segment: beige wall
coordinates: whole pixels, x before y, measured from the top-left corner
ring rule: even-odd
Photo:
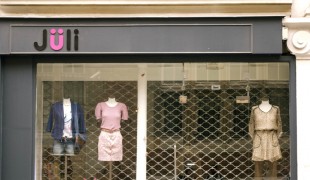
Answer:
[[[249,80],[253,81],[260,80],[283,81],[289,81],[289,63],[184,63],[184,74],[183,72],[182,63],[161,63],[159,64],[146,64],[148,75],[148,81],[181,81],[185,75],[187,81],[244,81]],[[41,81],[137,81],[137,73],[139,64],[129,63],[131,64],[105,64],[100,63],[96,64],[91,63],[87,64],[80,63],[78,64],[57,64],[39,64],[37,74]]]
[[[55,1],[49,0],[31,0],[27,1],[21,0],[0,0],[0,16],[5,17],[219,17],[223,16],[227,17],[234,16],[284,16],[289,15],[291,6],[292,0],[96,0],[82,1],[68,0],[64,1],[60,0]]]

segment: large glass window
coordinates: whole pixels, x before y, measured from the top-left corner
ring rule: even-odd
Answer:
[[[159,74],[153,77],[161,77],[158,81],[156,78],[148,80],[148,121],[147,132],[148,146],[147,173],[148,179],[251,179],[255,176],[271,176],[281,178],[289,177],[290,152],[289,145],[289,72],[287,63],[185,63],[174,65],[159,65],[157,70]],[[279,126],[262,128],[255,126],[255,131],[253,139],[249,136],[250,117],[253,108],[261,104],[263,100],[270,103],[264,116],[265,124],[276,119],[270,118],[273,113],[269,108],[273,107],[281,112]],[[281,157],[263,157],[264,163],[252,158],[255,150],[256,157],[258,148],[261,153],[279,153]],[[273,143],[272,147],[262,147],[259,143]],[[179,98],[183,96],[187,97],[187,103],[180,103]],[[283,129],[282,137],[278,137],[275,133]],[[264,135],[269,131],[273,140]],[[262,171],[255,171],[255,167]],[[268,164],[268,160],[274,162]],[[256,137],[260,140],[258,143]],[[279,140],[279,146],[276,145]],[[271,171],[275,172],[269,175]]]
[[[135,63],[97,63],[49,64],[43,63],[38,65],[37,76],[37,109],[36,132],[36,179],[123,179],[133,180],[140,176],[136,172],[146,174],[146,178],[150,180],[183,179],[249,179],[260,174],[264,176],[275,176],[279,178],[289,177],[290,167],[289,90],[289,63]],[[102,126],[104,119],[95,115],[98,103],[105,102],[112,98],[119,103],[125,104],[129,119],[120,121],[120,127]],[[75,111],[81,121],[79,127],[85,125],[87,137],[86,143],[81,150],[70,153],[70,143],[64,143],[65,121],[71,119],[71,128],[73,136],[68,136],[68,142],[75,137]],[[100,142],[105,144],[110,143],[109,150],[117,155],[113,145],[119,145],[118,141],[112,142],[100,138],[103,131],[106,136],[116,133],[105,129],[119,129],[122,138],[121,149],[122,159],[98,160],[99,156],[98,146]],[[147,159],[142,158],[136,151],[140,148],[146,147],[138,143],[146,143]],[[66,111],[64,104],[69,98],[73,108],[77,104],[78,110]],[[57,113],[54,109],[59,102],[64,103],[57,108],[61,108],[61,121],[57,121]],[[146,103],[142,109],[138,96],[146,92]],[[146,141],[137,141],[138,132],[146,132]],[[145,160],[146,164],[145,171],[137,170],[138,164]],[[141,75],[146,78],[146,86],[139,86]],[[146,119],[138,119],[138,113],[147,113]],[[137,128],[140,121],[146,121],[146,126]],[[82,134],[84,128],[78,128]],[[262,156],[262,153],[274,155]],[[260,126],[263,119],[265,126]],[[139,75],[142,67],[144,73]],[[62,138],[55,141],[56,136]],[[109,153],[102,156],[108,157]]]
[[[121,179],[135,179],[136,149],[136,130],[137,76],[137,66],[128,64],[38,64],[37,85],[37,136],[36,153],[37,179],[70,179],[74,180],[81,179],[90,179],[94,178],[101,179],[107,179],[116,176]],[[124,103],[127,107],[129,116],[128,120],[121,120],[121,134],[123,138],[122,144],[123,146],[122,161],[102,161],[98,161],[98,139],[101,132],[101,128],[95,115],[95,111],[98,103],[108,101],[109,98],[113,98],[120,103]],[[76,110],[84,116],[83,122],[78,125],[85,124],[87,137],[86,143],[79,153],[76,149],[72,156],[70,148],[71,135],[68,140],[56,138],[57,134],[64,134],[62,130],[65,127],[60,123],[68,119],[61,119],[60,114],[66,116],[65,109],[62,110],[63,106],[56,104],[64,102],[64,99],[71,99],[71,107],[75,103],[80,105],[81,110]],[[60,145],[63,149],[55,151],[55,139],[58,139]],[[111,154],[116,153],[117,149],[111,149]],[[72,109],[72,121],[74,121],[74,109]],[[74,127],[72,127],[72,132],[74,135]],[[79,130],[83,132],[83,126]],[[79,113],[79,120],[82,120]],[[71,126],[76,126],[73,122]],[[75,148],[75,139],[73,144]],[[51,115],[53,119],[51,122]]]

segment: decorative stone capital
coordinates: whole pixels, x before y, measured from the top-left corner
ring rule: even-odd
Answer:
[[[309,59],[310,61],[310,0],[293,0],[293,2],[291,12],[291,17],[285,17],[283,20],[283,25],[288,28],[287,44],[288,48],[292,53],[292,54],[296,55],[297,59]]]
[[[309,58],[310,60],[310,17],[308,18],[302,17],[304,18],[284,18],[283,23],[284,26],[288,28],[287,44],[288,48],[291,52],[293,54],[303,59],[304,58]]]

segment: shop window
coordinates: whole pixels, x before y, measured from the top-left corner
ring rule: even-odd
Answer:
[[[289,72],[287,63],[210,63],[184,63],[142,64],[106,64],[102,63],[96,64],[87,63],[85,64],[38,64],[37,89],[36,153],[36,178],[41,179],[109,179],[112,175],[113,179],[136,179],[137,157],[138,159],[137,149],[143,147],[137,143],[137,134],[142,131],[147,133],[146,143],[147,151],[146,174],[148,180],[181,179],[250,179],[254,177],[254,163],[252,159],[253,142],[249,134],[249,122],[252,108],[262,102],[262,97],[269,96],[269,103],[280,108],[283,134],[279,141],[282,158],[277,161],[277,178],[284,179],[289,177],[290,168],[289,87]],[[53,153],[53,139],[50,132],[45,131],[50,113],[50,109],[53,104],[67,97],[80,104],[83,110],[87,134],[87,143],[79,153],[71,156]],[[95,115],[96,103],[108,100],[106,95],[112,92],[119,102],[123,102],[127,105],[129,117],[128,121],[121,122],[121,131],[123,138],[123,160],[111,163],[98,161],[98,136],[101,130],[97,125]],[[147,103],[145,109],[147,118],[140,121],[147,121],[147,129],[138,128],[137,112],[142,111],[138,106],[138,94],[146,92]],[[145,89],[138,88],[138,73],[140,67],[144,67],[147,78]],[[240,103],[236,101],[236,96],[246,96],[249,95],[249,101]],[[180,103],[179,99],[181,95],[187,98],[186,102]],[[215,84],[218,88],[212,89]]]
[[[202,77],[197,81],[192,81],[188,78],[184,89],[181,81],[148,81],[148,149],[147,174],[149,179],[163,179],[167,178],[190,179],[252,179],[255,175],[254,168],[254,163],[252,159],[252,141],[249,135],[249,122],[252,107],[257,105],[262,102],[262,97],[267,96],[271,104],[275,105],[280,107],[283,130],[283,136],[280,138],[282,158],[278,161],[277,170],[277,178],[285,178],[289,177],[290,162],[289,153],[289,82],[282,73],[282,78],[277,79],[277,74],[273,73],[269,74],[271,80],[268,80],[268,74],[265,74],[269,67],[278,68],[276,72],[288,72],[285,65],[271,64],[256,64],[240,63],[240,68],[236,68],[236,64],[225,65],[223,62],[223,67],[211,69],[216,75],[209,71],[204,75],[200,74],[195,77]],[[237,70],[233,76],[237,79],[229,80],[220,80],[215,81],[214,79],[224,75],[224,70],[230,66]],[[237,103],[236,96],[246,96],[249,95],[249,101],[245,103]],[[188,70],[203,73],[203,69],[198,69],[192,64],[187,64]],[[179,102],[179,95],[185,95],[187,98],[187,102],[183,104]],[[251,75],[253,80],[240,78],[244,74]],[[240,70],[248,70],[248,66],[255,72],[241,73]],[[220,85],[221,89],[212,89],[213,84]],[[203,77],[208,77],[208,72],[213,81],[206,79],[202,80]],[[198,63],[199,68],[205,66]]]

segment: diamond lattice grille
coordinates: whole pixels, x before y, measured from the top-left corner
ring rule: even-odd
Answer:
[[[232,82],[216,82],[216,84],[221,84],[221,90],[211,90],[211,83],[205,83],[204,87],[195,85],[195,82],[188,82],[184,91],[181,91],[181,83],[171,82],[148,82],[148,148],[147,171],[148,179],[164,180],[169,179],[185,179],[189,180],[198,179],[202,180],[215,178],[224,179],[251,179],[254,174],[254,165],[251,159],[251,141],[248,135],[248,124],[251,107],[259,103],[262,94],[267,94],[270,98],[272,104],[280,106],[284,133],[285,135],[281,139],[281,145],[282,153],[284,158],[278,163],[278,177],[288,177],[289,173],[289,121],[288,84],[281,82],[267,84],[263,82],[251,82],[250,99],[250,104],[237,104],[235,100],[237,96],[243,96],[247,94],[244,83]],[[180,95],[186,95],[188,99],[187,104],[180,104],[178,99]]]
[[[246,95],[245,84],[240,82],[215,82],[221,85],[221,90],[210,90],[210,82],[202,82],[198,85],[194,82],[187,82],[185,90],[181,92],[181,83],[150,81],[148,85],[147,108],[147,180],[163,180],[175,178],[193,180],[199,179],[203,180],[214,177],[225,179],[252,179],[254,172],[254,166],[251,160],[251,141],[248,135],[248,124],[251,106],[258,104],[263,93],[270,97],[270,103],[280,106],[284,135],[280,140],[283,159],[278,162],[278,177],[288,177],[290,169],[289,164],[290,155],[289,128],[289,93],[288,82],[268,82],[264,81],[250,82],[250,104],[236,104],[236,96]],[[86,178],[109,179],[109,163],[97,161],[97,145],[99,132],[94,115],[94,109],[97,103],[106,100],[108,91],[113,90],[118,101],[123,102],[129,107],[130,120],[122,123],[122,130],[124,150],[124,161],[112,163],[112,180],[133,180],[136,176],[136,150],[137,118],[136,114],[137,104],[137,82],[124,81],[102,82],[74,82],[70,81],[58,82],[43,82],[43,113],[44,119],[43,125],[45,129],[51,103],[61,100],[65,96],[70,97],[81,104],[84,110],[88,136],[88,141],[82,152],[75,156],[55,156],[51,154],[53,142],[49,133],[43,133],[42,158],[42,179],[69,179],[76,180]],[[187,104],[179,104],[178,97],[183,94],[187,96],[188,100]]]
[[[111,176],[113,180],[130,180],[135,179],[136,157],[136,128],[137,124],[136,120],[137,82],[125,82],[121,81],[115,82],[75,82],[69,81],[67,82],[44,82],[44,103],[44,122],[43,126],[46,127],[50,107],[53,102],[61,100],[64,97],[69,97],[74,101],[80,103],[84,110],[88,139],[86,145],[78,155],[72,156],[56,156],[52,154],[52,147],[53,141],[49,133],[44,133],[43,146],[43,156],[42,160],[43,166],[42,179],[50,180],[59,179],[69,180],[90,179],[96,178],[99,180],[109,179]],[[96,120],[94,116],[94,111],[98,102],[106,101],[108,96],[107,92],[111,92],[112,89],[115,94],[117,101],[125,103],[128,106],[129,120],[121,123],[122,127],[121,131],[123,138],[123,161],[119,162],[113,162],[111,170],[108,162],[101,162],[97,160],[98,156],[97,146],[100,130],[97,126]]]

